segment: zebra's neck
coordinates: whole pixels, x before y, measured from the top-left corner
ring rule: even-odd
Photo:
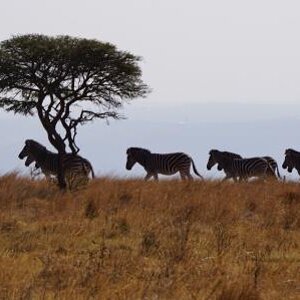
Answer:
[[[223,168],[225,172],[225,173],[230,172],[232,168],[233,158],[226,155],[222,155],[220,160]]]
[[[300,155],[293,155],[293,163],[295,168],[300,175]]]
[[[143,152],[140,152],[142,153],[138,153],[140,154],[135,157],[135,158],[138,163],[144,167],[148,166],[147,165],[147,161],[151,155],[151,154]]]

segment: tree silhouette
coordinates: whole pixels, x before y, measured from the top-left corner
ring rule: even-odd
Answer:
[[[141,79],[141,71],[138,63],[141,58],[130,53],[118,50],[114,45],[95,40],[78,38],[67,36],[50,37],[43,35],[32,34],[13,37],[0,43],[0,107],[6,110],[25,115],[33,115],[37,114],[50,142],[57,150],[60,155],[68,152],[66,146],[74,154],[78,153],[80,149],[76,143],[77,130],[79,125],[83,125],[96,119],[105,119],[109,118],[118,119],[122,117],[117,111],[124,103],[137,97],[145,97],[149,91],[148,87]]]

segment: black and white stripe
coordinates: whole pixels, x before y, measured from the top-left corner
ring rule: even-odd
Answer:
[[[300,176],[300,152],[297,151],[290,148],[285,150],[285,158],[283,163],[282,166],[283,169],[287,169],[290,174],[294,168],[295,168]]]
[[[236,158],[226,155],[222,152],[217,150],[212,150],[209,152],[210,156],[208,162],[207,167],[209,171],[214,164],[218,164],[218,170],[224,170],[226,176],[224,180],[232,178],[236,182],[239,177],[239,180],[246,180],[252,177],[259,177],[266,178],[267,176],[276,177],[274,170],[270,165],[267,160],[261,157],[245,158]]]
[[[31,163],[35,162],[35,168],[41,168],[42,171],[48,179],[53,175],[57,178],[59,167],[59,158],[58,154],[50,151],[45,147],[39,143],[33,140],[26,140],[25,145],[19,155],[19,158],[22,159],[26,157],[25,166],[29,166]],[[78,155],[74,155],[69,153],[63,155],[61,159],[63,172],[67,181],[73,180],[74,178],[79,176],[87,178],[91,172],[92,178],[94,178],[94,172],[91,163],[86,159]]]
[[[273,176],[275,171],[277,171],[277,175],[280,179],[281,177],[279,171],[278,165],[275,159],[269,156],[264,156],[259,158],[265,159],[268,163],[270,167],[267,171],[267,175]],[[223,155],[229,158],[236,159],[240,159],[244,158],[240,155],[236,153],[225,151],[211,150],[212,154],[215,151],[217,151]],[[211,156],[207,165],[207,169],[209,170],[214,166],[212,165],[217,164]],[[218,169],[218,170],[222,170],[221,169],[218,164]]]
[[[207,165],[207,169],[210,170],[211,170],[212,167],[217,164],[217,168],[220,172],[222,170],[221,166],[218,164],[218,160],[216,158],[221,155],[230,159],[242,159],[242,156],[236,153],[225,151],[221,151],[213,149],[209,151],[210,156]],[[224,170],[226,176],[224,179],[224,180],[230,177],[230,176],[231,175],[226,173],[227,170]]]
[[[142,148],[132,147],[127,149],[127,156],[126,169],[130,171],[136,162],[142,165],[147,173],[144,180],[147,180],[153,176],[158,181],[158,174],[168,175],[172,175],[179,172],[182,179],[192,179],[190,172],[191,164],[193,167],[193,169],[196,175],[203,179],[203,177],[199,174],[191,157],[186,154],[181,152],[164,154],[152,153],[148,150]]]

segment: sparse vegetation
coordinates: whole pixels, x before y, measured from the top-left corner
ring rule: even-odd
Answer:
[[[237,184],[216,182],[182,182],[178,181],[146,182],[135,180],[100,179],[94,180],[85,189],[73,193],[61,191],[44,181],[34,181],[12,174],[0,177],[0,299],[205,299],[299,299],[300,295],[300,187],[297,183],[263,182],[254,182]]]

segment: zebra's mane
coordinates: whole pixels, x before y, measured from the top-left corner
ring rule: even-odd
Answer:
[[[222,151],[223,154],[230,157],[238,158],[242,158],[242,156],[238,154],[231,152],[226,151]]]
[[[27,140],[26,139],[25,144],[32,148],[39,149],[40,151],[47,152],[49,154],[57,154],[47,149],[46,147],[34,140],[30,139],[31,140]]]
[[[219,153],[220,151],[216,149],[212,149],[209,151],[209,155],[213,155],[215,153]]]
[[[234,158],[242,158],[242,156],[238,154],[232,152],[224,151],[220,151],[215,149],[211,149],[209,152],[209,155],[212,155],[217,153],[227,157]]]
[[[151,154],[151,151],[147,149],[136,147],[131,147],[129,148],[128,148],[126,153],[128,154],[130,153],[143,152],[145,154]]]
[[[289,155],[300,156],[300,152],[297,151],[293,149],[290,148],[285,150],[285,155]]]
[[[41,144],[34,140],[30,139],[29,139],[25,141],[25,144],[30,147],[38,148],[40,149],[47,150],[47,148]]]

